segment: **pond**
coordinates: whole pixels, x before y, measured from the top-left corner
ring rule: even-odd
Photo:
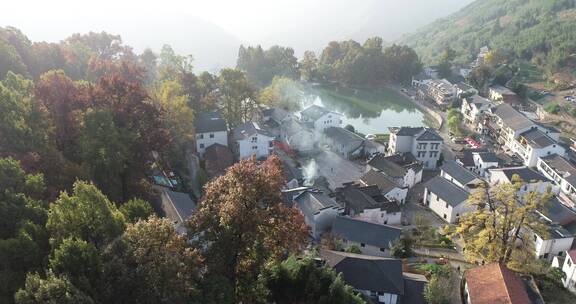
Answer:
[[[388,127],[406,126],[413,127],[429,126],[431,122],[430,118],[422,112],[405,96],[389,88],[367,89],[358,89],[335,87],[307,87],[305,97],[303,103],[303,108],[313,104],[322,106],[332,111],[344,114],[343,127],[349,124],[353,126],[357,132],[364,134],[385,134],[389,133]]]

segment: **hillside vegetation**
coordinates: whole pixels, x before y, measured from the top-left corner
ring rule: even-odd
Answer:
[[[514,60],[529,61],[543,68],[550,73],[562,71],[572,72],[576,64],[576,0],[478,0],[452,15],[437,21],[423,28],[411,35],[404,37],[401,42],[413,47],[425,62],[429,64],[436,64],[443,48],[449,46],[457,52],[457,61],[464,63],[473,60],[481,47],[486,45],[503,52],[509,58]]]

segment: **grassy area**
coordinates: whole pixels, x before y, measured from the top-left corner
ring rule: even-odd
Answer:
[[[540,82],[544,81],[544,71],[540,68],[528,62],[520,62],[519,65],[519,69],[517,74],[515,77],[516,80],[521,83],[531,83]]]

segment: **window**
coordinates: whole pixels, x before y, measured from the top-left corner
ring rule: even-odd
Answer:
[[[431,149],[433,150],[437,150],[439,147],[439,143],[432,143],[431,145]]]
[[[543,256],[543,258],[547,259],[549,257],[549,253],[545,253]]]
[[[272,148],[273,146],[273,141],[269,141],[269,147]]]
[[[448,208],[449,206],[449,204],[447,202],[445,205],[445,208]]]
[[[381,248],[379,249],[381,252],[385,252],[385,248]]]
[[[447,219],[447,215],[445,213],[443,216],[444,219]]]
[[[203,139],[204,138],[204,134],[199,134],[199,139]]]
[[[426,153],[425,151],[418,151],[417,156],[420,157],[425,157]]]
[[[427,143],[419,143],[417,147],[418,150],[425,150],[427,147]]]
[[[214,138],[214,133],[210,133],[209,136],[210,138]]]
[[[430,155],[431,158],[436,158],[438,155],[438,151],[431,151],[429,155]]]
[[[252,146],[252,150],[257,150],[258,148],[258,146]]]
[[[558,254],[558,256],[562,257],[563,256],[563,252],[561,250]]]
[[[258,137],[257,139],[257,137],[252,137],[251,141],[253,142],[257,142]]]
[[[366,246],[364,245],[366,244],[362,243],[359,245],[363,248]]]
[[[199,145],[200,149],[202,149],[206,146],[202,143]]]
[[[570,267],[572,263],[571,264],[571,259],[568,257],[566,260],[567,265]]]
[[[384,224],[387,224],[388,221],[386,220],[385,219]]]

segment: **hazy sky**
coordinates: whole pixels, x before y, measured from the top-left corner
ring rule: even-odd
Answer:
[[[474,0],[203,0],[94,0],[90,1],[76,0],[5,0],[0,11],[0,26],[12,25],[20,29],[34,41],[58,41],[76,32],[99,31],[104,30],[121,35],[126,43],[132,45],[139,51],[147,46],[158,50],[163,43],[170,43],[177,51],[194,53],[199,61],[211,51],[205,45],[217,40],[216,45],[237,47],[240,42],[251,44],[261,43],[265,46],[276,44],[293,46],[299,54],[306,49],[317,50],[331,40],[354,39],[362,40],[369,36],[380,35],[387,41],[392,41],[436,19],[456,11]],[[228,64],[228,60],[217,60],[219,64]]]

